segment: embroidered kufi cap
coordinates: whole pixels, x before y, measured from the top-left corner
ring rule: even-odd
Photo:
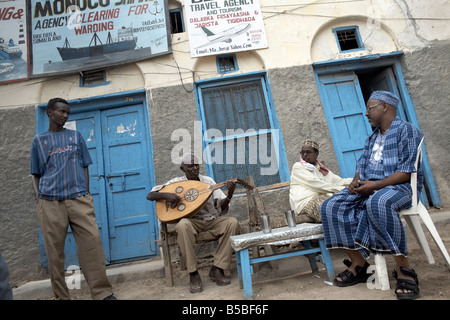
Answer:
[[[377,100],[382,101],[388,104],[393,106],[393,107],[397,108],[399,102],[399,98],[397,96],[390,92],[386,91],[376,91],[372,93],[369,99],[370,100]]]
[[[303,146],[310,146],[318,150],[319,150],[319,144],[316,142],[308,139],[303,142]]]

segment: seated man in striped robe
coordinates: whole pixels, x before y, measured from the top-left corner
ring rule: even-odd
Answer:
[[[411,207],[412,195],[410,180],[411,173],[415,171],[415,162],[418,147],[423,135],[417,128],[397,117],[396,112],[399,100],[394,94],[384,91],[374,91],[367,102],[366,115],[371,126],[375,128],[373,132],[366,140],[363,153],[357,163],[356,173],[353,180],[348,187],[324,201],[320,207],[326,245],[328,249],[344,248],[350,259],[344,261],[348,269],[338,275],[334,282],[336,286],[344,287],[368,281],[367,269],[369,265],[366,260],[372,254],[393,254],[396,264],[394,275],[397,280],[395,292],[399,299],[414,299],[420,296],[417,275],[409,265],[405,231],[398,212]],[[419,164],[418,173],[418,191],[423,187],[423,172]]]

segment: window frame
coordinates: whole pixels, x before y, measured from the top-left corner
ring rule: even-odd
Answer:
[[[182,30],[181,32],[173,33],[172,30],[172,21],[170,21],[170,33],[173,34],[183,33],[187,31],[186,30],[184,24],[183,12],[181,8],[176,8],[174,9],[169,9],[169,19],[171,13],[178,13],[180,14],[181,26]]]
[[[199,129],[201,133],[202,141],[202,153],[213,142],[223,141],[225,144],[227,140],[234,139],[244,138],[256,135],[270,134],[273,138],[273,131],[278,129],[278,141],[272,140],[274,148],[278,148],[277,158],[278,172],[280,182],[285,182],[290,180],[290,174],[284,146],[282,133],[278,121],[275,110],[269,81],[266,72],[260,71],[245,74],[235,75],[218,78],[200,80],[195,83],[195,93],[197,109],[200,122]],[[220,139],[209,139],[209,137],[205,137],[207,130],[205,114],[202,93],[202,89],[244,82],[254,81],[257,80],[261,81],[264,96],[262,97],[265,101],[266,106],[269,119],[270,128],[260,130],[256,132],[246,132],[242,134],[237,134],[230,136],[225,136]],[[213,166],[210,159],[205,159],[205,167],[207,175],[215,180]]]
[[[364,44],[361,37],[358,26],[346,26],[344,27],[340,27],[332,29],[332,31],[334,34],[338,48],[340,53],[348,53],[358,51],[365,50]],[[343,31],[348,31],[351,30],[355,30],[355,39],[358,45],[358,48],[351,49],[347,50],[342,50],[341,45],[339,41],[338,32]]]
[[[84,88],[88,88],[102,86],[110,84],[110,81],[107,81],[106,78],[106,70],[104,69],[100,70],[95,70],[85,71],[85,73],[90,73],[92,74],[98,72],[98,73],[102,72],[103,77],[103,81],[97,83],[89,84],[85,84],[85,74],[84,74],[81,72],[80,71],[79,78],[79,87]]]
[[[239,70],[236,54],[223,54],[225,55],[220,55],[216,56],[216,58],[217,72],[222,75],[231,73],[236,72]],[[231,57],[232,57],[235,68],[232,70],[226,71],[220,70],[220,59],[230,58]]]

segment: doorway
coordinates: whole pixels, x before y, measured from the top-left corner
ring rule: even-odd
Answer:
[[[71,108],[71,113],[66,126],[71,129],[76,129],[83,135],[93,162],[89,169],[90,191],[93,197],[97,223],[102,241],[106,264],[114,263],[145,258],[157,255],[157,223],[153,203],[146,200],[146,196],[154,182],[151,136],[149,128],[149,124],[144,92],[134,92],[112,97],[102,97],[76,101],[69,101]],[[76,242],[69,227],[65,248],[65,266],[78,265]],[[38,133],[46,130],[48,124],[38,115]],[[41,263],[46,266],[45,250],[41,250]],[[38,114],[45,110],[38,108]]]
[[[402,53],[395,53],[371,59],[356,58],[352,59],[318,63],[313,63],[318,87],[336,155],[339,164],[341,176],[346,177],[353,177],[356,170],[356,163],[363,151],[365,139],[373,131],[365,116],[367,101],[373,91],[378,90],[390,91],[400,97],[400,101],[397,114],[402,120],[410,122],[420,130],[414,108],[405,84],[398,56]],[[426,154],[426,146],[423,146],[424,187],[421,194],[421,199],[425,206],[440,207],[441,203],[433,175],[430,168]]]

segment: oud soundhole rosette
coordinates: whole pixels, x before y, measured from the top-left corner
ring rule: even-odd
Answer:
[[[195,201],[198,197],[199,193],[198,190],[194,189],[189,189],[185,194],[185,196],[184,197],[186,201]]]

